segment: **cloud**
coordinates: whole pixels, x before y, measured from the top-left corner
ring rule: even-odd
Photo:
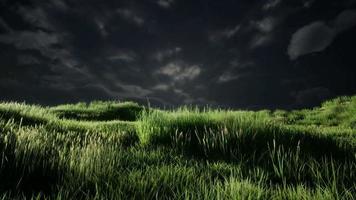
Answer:
[[[85,67],[82,69],[61,67],[57,70],[62,70],[59,76],[48,76],[44,79],[49,80],[50,84],[47,86],[53,89],[65,90],[71,93],[76,93],[76,91],[87,91],[86,93],[92,94],[96,97],[100,97],[121,98],[119,99],[127,98],[131,98],[144,99],[147,95],[151,94],[151,90],[146,89],[139,85],[124,82],[120,80],[116,74],[108,72],[101,72],[104,74],[96,74]]]
[[[266,17],[261,20],[257,21],[252,21],[250,22],[250,26],[257,30],[258,32],[254,34],[251,41],[249,46],[251,50],[252,49],[263,46],[267,45],[271,42],[273,41],[273,32],[278,23],[278,21],[276,18],[272,17]]]
[[[173,0],[158,0],[157,3],[160,7],[165,8],[169,8],[173,5],[175,1]]]
[[[222,31],[222,35],[226,37],[227,38],[231,38],[236,35],[236,33],[240,30],[241,26],[239,25],[235,26],[234,28],[226,30],[223,32]]]
[[[236,80],[250,73],[253,68],[254,65],[255,67],[255,63],[250,61],[244,62],[242,62],[238,59],[232,59],[228,64],[228,68],[223,71],[222,72],[218,77],[216,82],[220,84],[223,83],[229,82],[235,80]]]
[[[96,78],[98,77],[92,77],[94,80],[92,82],[100,84],[107,92],[108,93],[112,96],[128,98],[138,98],[143,99],[147,97],[147,95],[151,94],[152,92],[151,90],[147,89],[140,85],[128,83],[122,81],[118,79],[117,75],[110,73],[105,74],[105,79],[109,81],[106,83],[100,83],[103,81]]]
[[[151,89],[163,91],[168,91],[171,86],[166,84],[158,84],[156,85]]]
[[[35,32],[31,31],[17,31],[11,32],[7,34],[0,35],[0,43],[12,45],[18,50],[33,50],[39,52],[44,59],[50,60],[62,64],[66,67],[72,68],[79,64],[79,61],[76,59],[74,59],[70,49],[68,48],[60,48],[56,45],[63,42],[60,36],[54,33],[49,33],[39,30]],[[25,63],[29,60],[26,61],[20,59],[19,62],[25,61]],[[49,67],[53,65],[48,64]]]
[[[28,49],[32,49],[39,50],[47,48],[53,44],[57,44],[59,40],[57,36],[53,34],[51,34],[41,31],[34,32],[28,31],[22,31],[24,32],[16,31],[18,32],[13,32],[8,34],[0,35],[0,41],[1,43],[10,44],[14,45],[16,48],[24,50]]]
[[[241,76],[237,75],[236,75],[229,71],[227,71],[225,72],[218,77],[217,83],[223,83],[238,79]]]
[[[186,65],[185,63],[179,62],[171,62],[159,69],[157,72],[159,74],[167,76],[171,78],[175,81],[179,81],[192,80],[199,76],[201,73],[201,68],[197,65]]]
[[[18,55],[17,58],[17,63],[20,65],[24,65],[39,64],[42,62],[37,58],[31,55],[26,55],[26,54],[24,55]]]
[[[230,39],[232,38],[240,31],[241,27],[240,25],[236,25],[235,27],[224,29],[226,30],[215,31],[209,34],[209,40],[212,42],[219,42],[221,40]]]
[[[315,1],[316,0],[306,0],[303,5],[305,8],[310,8]]]
[[[6,32],[12,32],[12,30],[6,22],[0,17],[0,32],[2,30]]]
[[[268,34],[256,34],[253,38],[250,44],[250,48],[252,49],[263,46],[268,45],[271,41],[272,43],[272,36]]]
[[[274,30],[275,27],[277,23],[276,24],[277,20],[275,18],[271,17],[267,17],[259,21],[255,21],[251,22],[256,29],[263,33],[268,33]]]
[[[323,50],[331,44],[334,38],[335,33],[332,29],[323,22],[319,21],[303,27],[293,34],[291,41],[288,48],[288,54],[291,60],[295,60],[300,56],[315,52],[319,52]]]
[[[338,15],[335,20],[331,21],[331,25],[327,25],[324,21],[317,21],[307,25],[301,28],[295,32],[292,36],[290,43],[288,47],[288,54],[291,60],[294,60],[301,56],[312,53],[316,52],[320,52],[327,48],[333,41],[338,34],[347,30],[356,25],[356,10],[345,10]]]
[[[277,7],[282,1],[283,0],[270,0],[262,6],[262,9],[266,11],[269,10],[271,10]]]
[[[31,24],[37,28],[40,28],[48,30],[53,30],[53,27],[49,20],[49,19],[46,12],[40,7],[32,8],[25,7],[21,6],[23,7],[19,7],[18,12],[23,18],[25,21]]]
[[[164,59],[172,57],[172,56],[176,55],[182,51],[182,48],[180,47],[175,47],[175,48],[164,50],[156,52],[153,56],[153,59],[159,62],[162,62]]]
[[[336,33],[337,32],[341,32],[345,31],[350,28],[356,25],[356,10],[345,10],[337,16],[333,23],[335,28]]]
[[[194,100],[191,95],[184,91],[185,90],[179,89],[173,89],[173,92],[177,95],[183,98],[183,103],[186,104],[190,104],[194,102]]]
[[[102,20],[97,19],[95,20],[95,24],[96,24],[99,31],[102,37],[104,37],[108,36],[108,31],[106,30],[106,26],[104,22]]]
[[[131,51],[122,50],[118,50],[117,52],[112,55],[108,57],[108,60],[113,61],[117,61],[130,62],[134,62],[136,60],[137,56],[135,52]]]
[[[138,26],[142,26],[145,22],[145,20],[141,17],[138,15],[133,11],[129,9],[117,9],[117,13],[126,20],[135,24]]]
[[[196,65],[190,65],[182,61],[174,61],[176,62],[171,62],[156,70],[155,74],[160,76],[157,77],[160,82],[150,88],[154,91],[152,95],[158,97],[160,97],[167,100],[168,98],[170,103],[179,104],[201,103],[204,101],[203,98],[198,98],[194,97],[197,93],[198,87],[192,86],[188,83],[197,79],[201,74],[202,70],[200,66]],[[162,79],[162,77],[169,78],[167,79]]]
[[[242,63],[238,60],[236,59],[230,62],[230,67],[226,70],[218,77],[217,82],[218,83],[224,83],[239,79],[240,78],[243,76],[250,73],[247,71],[247,68],[254,66],[254,63],[252,62],[248,62]]]
[[[144,98],[148,95],[151,94],[151,91],[142,87],[138,85],[133,85],[120,83],[120,84],[116,86],[122,87],[120,88],[124,90],[123,92],[119,92],[119,95],[123,96],[127,98],[133,98],[135,97]]]
[[[58,10],[65,11],[67,11],[69,8],[65,1],[61,0],[50,0],[51,4],[51,6]]]

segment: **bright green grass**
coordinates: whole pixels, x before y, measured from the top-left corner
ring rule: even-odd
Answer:
[[[45,107],[14,103],[0,103],[0,199],[238,199],[356,199],[356,131],[354,125],[356,105],[356,97],[342,97],[325,103],[319,108],[296,111],[263,111],[257,112],[183,108],[169,111],[146,109],[134,103],[103,102]]]
[[[345,96],[324,102],[320,107],[318,107],[311,109],[295,110],[290,112],[279,110],[272,113],[272,114],[276,119],[284,122],[285,123],[293,124],[308,125],[331,126],[335,126],[349,128],[356,128],[356,96],[349,97]]]

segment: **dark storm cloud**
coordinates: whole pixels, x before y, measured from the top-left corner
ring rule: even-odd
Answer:
[[[335,20],[331,21],[329,25],[322,21],[314,22],[301,28],[295,33],[293,35],[290,44],[288,48],[288,53],[291,59],[293,60],[303,55],[315,52],[319,52],[322,51],[329,46],[337,35],[351,28],[356,25],[356,10],[345,10],[338,15]]]
[[[161,105],[178,105],[186,103],[221,105],[229,107],[248,107],[252,108],[277,107],[288,107],[312,104],[328,95],[316,95],[318,100],[307,100],[312,93],[322,93],[320,88],[324,88],[332,95],[339,95],[346,82],[332,87],[327,82],[332,76],[326,73],[321,73],[318,67],[314,67],[312,72],[308,67],[328,58],[323,70],[331,70],[339,66],[343,67],[340,74],[348,74],[347,83],[351,82],[353,61],[343,63],[337,59],[339,50],[338,44],[344,44],[339,37],[352,31],[355,20],[354,4],[350,1],[323,1],[319,0],[291,1],[278,0],[258,1],[253,0],[233,1],[229,0],[213,1],[150,0],[146,1],[126,0],[119,1],[77,0],[43,0],[21,1],[6,0],[0,2],[0,52],[1,68],[0,81],[1,99],[12,100],[23,100],[40,103],[58,103],[71,101],[101,99],[129,99]],[[326,53],[311,58],[307,55],[317,51]],[[350,60],[346,52],[343,61]],[[347,47],[347,52],[352,52],[353,47]],[[348,93],[355,87],[349,86]],[[303,84],[298,83],[299,79],[303,79]],[[25,87],[27,92],[21,92]],[[285,55],[288,48],[289,55]]]
[[[96,13],[89,17],[83,14],[86,12],[93,12],[95,6],[91,7],[77,8],[75,3],[66,1],[54,2],[36,3],[30,6],[25,6],[20,4],[14,8],[16,14],[21,17],[24,22],[32,26],[34,30],[20,30],[6,34],[0,36],[0,43],[14,46],[17,50],[32,50],[40,52],[45,57],[53,61],[49,64],[48,61],[43,63],[47,68],[50,73],[40,73],[37,79],[42,83],[40,90],[57,91],[63,94],[74,94],[63,97],[69,99],[76,94],[81,97],[75,99],[87,99],[82,96],[84,92],[95,94],[89,99],[102,98],[125,98],[142,97],[147,96],[150,92],[140,86],[127,82],[122,82],[120,76],[127,76],[127,74],[115,75],[116,70],[106,71],[105,69],[110,67],[110,65],[114,65],[118,68],[126,63],[135,61],[138,58],[135,52],[126,48],[116,47],[110,47],[113,45],[107,44],[100,45],[101,40],[98,36],[108,36],[110,29],[105,26],[114,26],[109,23],[111,17],[104,14]],[[142,25],[144,21],[135,13],[128,8],[111,9],[109,15],[116,15],[116,18],[121,18],[131,24],[136,25]],[[31,62],[34,64],[34,59],[31,60],[29,56],[24,55],[18,58],[17,64],[20,65]],[[24,82],[19,82],[15,88],[20,88],[19,84],[29,84]],[[108,59],[107,64],[103,59]],[[86,30],[90,34],[84,34]],[[43,82],[49,83],[43,86]],[[90,91],[102,91],[100,92],[88,92]],[[112,51],[106,52],[107,48]],[[36,64],[40,63],[37,58]],[[41,101],[39,97],[37,100]]]

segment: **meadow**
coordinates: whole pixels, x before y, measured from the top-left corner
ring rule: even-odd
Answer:
[[[255,111],[200,108],[189,106],[168,110],[145,107],[133,102],[97,101],[89,103],[68,104],[49,107],[12,102],[0,102],[0,199],[252,199],[303,199],[307,200],[356,199],[356,96],[350,97],[345,96],[327,101],[315,108],[289,111],[281,110],[267,110]]]

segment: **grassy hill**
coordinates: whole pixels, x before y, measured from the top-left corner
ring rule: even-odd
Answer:
[[[45,107],[20,103],[0,103],[0,199],[169,199],[336,199],[356,199],[356,96],[338,98],[325,102],[318,108],[289,111],[277,110],[247,111],[221,110],[208,108],[204,109],[184,107],[173,110],[162,110],[144,107],[132,102],[107,102],[97,101],[89,104],[83,103]]]

